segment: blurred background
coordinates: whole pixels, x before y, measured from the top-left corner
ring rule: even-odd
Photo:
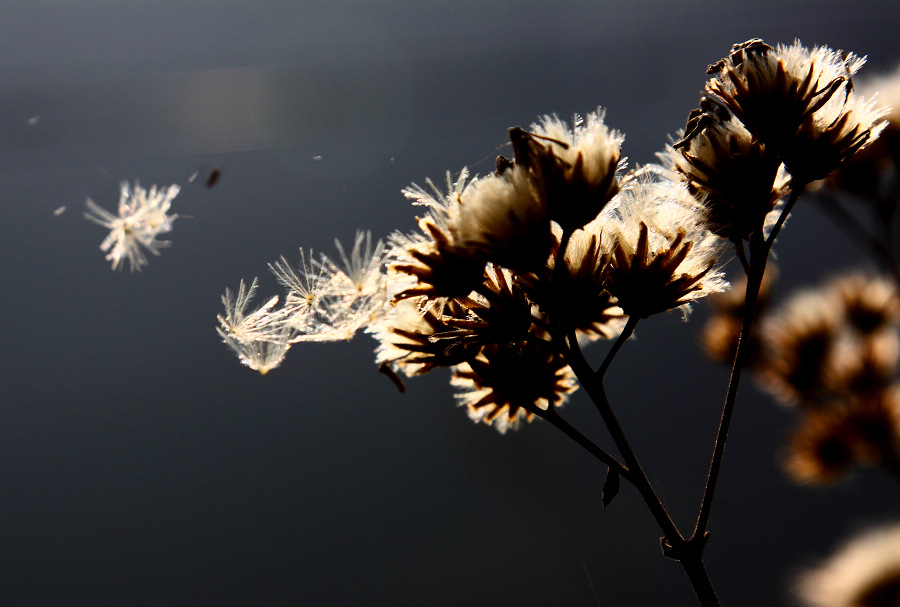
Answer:
[[[359,227],[378,237],[414,227],[414,212],[399,190],[468,166],[477,174],[491,172],[496,154],[511,155],[505,131],[553,111],[566,118],[604,106],[610,126],[626,132],[624,151],[632,164],[650,162],[698,103],[707,67],[745,39],[830,45],[870,57],[860,76],[888,73],[900,59],[897,31],[900,4],[876,1],[746,2],[322,2],[5,0],[0,7],[0,281],[3,285],[0,363],[0,602],[5,605],[535,605],[574,606],[693,605],[696,601],[679,565],[660,556],[656,526],[629,485],[605,513],[599,499],[604,469],[549,425],[538,422],[503,437],[455,408],[446,372],[411,381],[404,396],[373,366],[373,340],[293,347],[282,366],[264,377],[240,365],[214,332],[223,289],[260,275],[259,302],[282,291],[265,265],[283,255],[295,261],[300,246],[332,254],[334,237],[348,243]],[[867,524],[897,520],[900,491],[885,475],[866,471],[831,489],[797,488],[784,477],[777,459],[794,417],[746,382],[738,406],[712,522],[707,564],[724,605],[790,605],[791,576]],[[693,524],[727,382],[727,371],[706,361],[696,342],[709,308],[700,304],[687,324],[675,313],[643,323],[610,370],[609,396],[659,492],[681,526]],[[183,187],[171,210],[179,214],[167,248],[140,273],[112,272],[98,247],[107,232],[82,218],[86,197],[114,211],[123,180]],[[778,242],[781,293],[865,261],[823,214],[801,202]],[[590,403],[578,393],[563,414],[611,449]],[[213,167],[222,172],[214,188],[203,185]]]

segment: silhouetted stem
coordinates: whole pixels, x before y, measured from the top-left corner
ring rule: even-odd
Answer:
[[[626,340],[632,335],[635,327],[640,319],[639,317],[629,317],[624,328],[614,343],[600,367],[595,373],[595,377],[602,382],[606,372],[611,364],[613,359]]]
[[[612,410],[604,389],[602,381],[586,361],[573,333],[569,337],[566,358],[581,384],[599,411],[631,475],[629,479],[638,491],[668,540],[674,545],[683,539],[652,487]]]
[[[783,224],[805,187],[804,183],[792,190],[791,195],[769,237],[765,239],[761,231],[754,232],[750,240],[750,255],[749,264],[750,270],[747,283],[741,331],[730,378],[706,485],[691,541],[702,541],[708,528],[711,509],[720,472],[728,433],[733,413],[743,368],[747,360],[750,332],[755,315],[759,292],[771,248]]]
[[[540,417],[553,425],[611,469],[616,471],[624,478],[630,481],[632,480],[632,475],[629,469],[611,455],[598,446],[565,420],[553,406],[547,410],[536,409],[534,413]]]

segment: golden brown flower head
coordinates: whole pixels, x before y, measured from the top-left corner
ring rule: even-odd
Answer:
[[[795,590],[799,598],[810,607],[895,607],[900,604],[900,525],[895,524],[870,531],[854,539],[843,547],[832,557],[815,568],[806,572],[798,579]]]
[[[708,71],[714,77],[706,85],[707,93],[742,122],[751,133],[778,154],[796,180],[805,183],[823,178],[877,137],[884,124],[879,121],[884,112],[874,108],[874,104],[857,97],[852,92],[852,76],[864,63],[864,58],[825,47],[806,48],[797,41],[793,45],[772,47],[756,38],[733,47],[729,56],[711,66]]]
[[[608,269],[607,288],[627,316],[644,317],[687,305],[693,300],[724,289],[727,284],[716,266],[723,242],[705,229],[705,211],[682,185],[662,179],[648,180],[641,176],[632,179],[623,189],[611,205],[609,215],[605,212],[595,221],[602,222],[610,258]]]
[[[531,125],[531,133],[516,126],[509,131],[515,153],[516,164],[530,169],[537,192],[547,206],[550,218],[558,223],[567,233],[580,228],[595,218],[619,190],[617,172],[620,167],[621,155],[620,148],[624,138],[621,133],[609,129],[604,122],[604,110],[599,109],[583,118],[576,115],[572,129],[556,116],[543,116],[538,123]]]
[[[478,357],[457,367],[450,383],[458,389],[456,396],[459,406],[465,406],[471,419],[491,425],[502,434],[511,428],[517,428],[521,420],[531,421],[538,409],[545,410],[551,406],[561,406],[577,386],[573,373],[561,356],[557,355],[548,345],[539,341],[527,341],[504,346],[492,345],[484,347]]]

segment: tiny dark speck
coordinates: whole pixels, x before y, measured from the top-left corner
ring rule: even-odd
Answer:
[[[206,187],[211,188],[218,182],[221,172],[219,168],[213,168],[210,173],[206,181]]]

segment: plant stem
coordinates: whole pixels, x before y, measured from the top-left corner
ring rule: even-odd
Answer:
[[[613,359],[626,340],[631,336],[640,318],[638,317],[629,317],[624,328],[610,349],[599,369],[595,372],[595,376],[598,381],[602,381]]]
[[[553,425],[611,469],[616,471],[624,478],[630,481],[632,480],[632,475],[629,469],[611,455],[597,445],[565,420],[553,406],[546,410],[535,409],[534,413],[541,418],[547,421]]]
[[[759,292],[771,248],[784,222],[805,188],[805,183],[792,190],[791,195],[769,237],[765,239],[761,229],[751,236],[748,280],[746,290],[742,326],[716,439],[706,484],[694,531],[691,537],[691,541],[701,541],[707,533],[712,504],[721,468],[728,432],[732,418],[742,372],[749,350],[749,335],[755,317]]]
[[[573,332],[569,337],[566,358],[583,387],[599,411],[631,475],[629,479],[638,491],[666,538],[673,545],[685,541],[656,494],[640,464],[613,412],[605,392],[601,378],[597,376],[584,357]]]

